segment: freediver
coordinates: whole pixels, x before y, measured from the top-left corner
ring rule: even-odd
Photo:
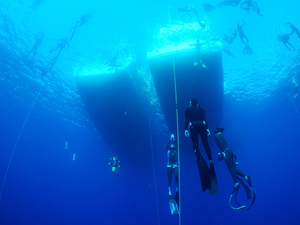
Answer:
[[[243,1],[240,5],[241,8],[247,11],[247,13],[250,13],[252,7],[253,1],[251,0],[247,0]]]
[[[210,41],[208,41],[204,43],[200,43],[200,41],[198,38],[195,44],[190,44],[190,46],[195,46],[196,54],[195,52],[194,61],[194,66],[197,66],[199,62],[201,64],[203,68],[207,68],[207,66],[203,63],[202,58],[201,50],[202,46],[208,43]]]
[[[247,0],[243,2],[242,2],[240,6],[242,9],[246,10],[248,14],[252,11],[251,10],[260,16],[265,17],[265,16],[260,13],[260,8],[257,3],[258,2],[256,2],[252,0]]]
[[[225,48],[224,46],[222,50],[228,55],[234,58],[236,58],[231,51],[230,51],[228,46],[225,46]]]
[[[244,55],[249,55],[253,54],[253,50],[250,48],[249,44],[249,40],[247,36],[245,34],[243,30],[243,26],[246,24],[244,20],[242,20],[243,22],[243,24],[237,23],[237,27],[236,28],[239,35],[241,42],[245,45],[244,52],[243,50]],[[247,43],[245,43],[244,39],[245,39]]]
[[[68,49],[69,45],[69,41],[66,39],[59,39],[56,44],[56,46],[49,50],[49,53],[53,53],[54,51],[59,50],[57,54],[52,60],[48,65],[47,63],[47,65],[42,72],[42,76],[46,75],[53,67],[57,61],[61,53],[67,46]]]
[[[209,4],[203,4],[203,5],[205,12],[209,12],[217,8],[219,8],[223,6],[233,6],[235,7],[239,5],[241,1],[242,0],[226,0],[228,1],[223,1],[219,2],[216,6]]]
[[[218,147],[221,151],[221,153],[218,153],[218,157],[219,161],[220,161],[224,159],[227,165],[229,171],[232,177],[234,182],[234,186],[230,199],[230,201],[232,196],[236,191],[236,196],[240,186],[240,182],[244,188],[246,192],[248,200],[249,199],[251,199],[251,192],[249,188],[244,184],[242,179],[238,178],[237,174],[238,175],[245,179],[248,183],[253,192],[253,201],[248,209],[251,207],[255,200],[255,192],[253,188],[252,189],[251,176],[246,175],[240,170],[236,168],[237,163],[238,165],[237,159],[232,150],[228,148],[227,142],[223,135],[223,131],[226,130],[222,127],[218,127],[215,131],[215,140]],[[241,209],[246,207],[244,206],[239,208],[233,208],[236,209]],[[235,200],[238,205],[240,205],[237,201],[235,195]],[[230,206],[232,207],[230,202]]]
[[[197,158],[198,169],[201,181],[202,189],[203,192],[208,189],[210,190],[210,194],[219,194],[217,182],[211,150],[208,143],[208,137],[210,133],[204,109],[200,107],[197,99],[193,98],[190,102],[189,107],[185,111],[185,136],[187,137],[191,136],[191,139],[193,144],[193,148]],[[198,144],[199,134],[201,138],[202,142],[205,149],[210,165],[210,170],[208,167],[198,147],[199,142]],[[188,127],[190,127],[190,132],[188,131]]]
[[[258,2],[253,2],[252,8],[252,12],[253,11],[260,16],[267,18],[265,16],[260,13],[260,8],[257,3]]]
[[[190,5],[192,6],[188,6],[185,8],[178,8],[178,12],[192,13],[196,18],[200,26],[204,29],[206,27],[204,23],[202,21],[201,22],[199,18],[197,9],[194,6]]]
[[[31,50],[30,50],[26,56],[27,60],[28,59],[30,54],[33,53],[32,59],[29,61],[27,65],[30,65],[33,61],[35,57],[37,49],[42,43],[42,42],[44,38],[44,32],[40,32],[36,34],[35,37],[36,42],[35,43]]]
[[[300,34],[299,29],[289,22],[284,23],[288,25],[289,25],[291,30],[293,31],[289,34],[289,36],[293,34],[294,32],[298,37],[300,40]]]
[[[72,40],[74,35],[77,28],[83,25],[87,22],[87,19],[92,17],[92,13],[91,12],[86,15],[81,16],[81,17],[80,21],[77,21],[75,25],[70,29],[70,32],[72,32],[71,36],[69,40],[70,41]]]
[[[278,34],[277,37],[278,41],[281,41],[289,51],[291,51],[289,47],[287,46],[289,45],[295,50],[294,46],[290,43],[289,42],[289,34]]]
[[[121,163],[120,162],[117,157],[115,153],[115,157],[114,155],[113,158],[110,158],[111,162],[109,162],[109,165],[113,166],[112,167],[112,172],[115,173],[116,172],[116,168],[118,168],[121,166],[117,163]]]
[[[178,181],[179,183],[178,174],[177,154],[177,151],[175,139],[175,138],[173,134],[172,133],[166,147],[167,157],[167,170],[168,182],[169,202],[170,207],[172,215],[176,215],[178,214],[179,202]],[[172,173],[174,174],[175,178],[176,191],[174,197],[173,199],[173,197],[171,187],[172,177]]]

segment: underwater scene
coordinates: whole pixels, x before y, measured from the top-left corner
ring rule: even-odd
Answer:
[[[299,14],[300,2],[295,0],[278,1],[256,0],[156,0],[152,1],[122,0],[99,1],[90,0],[0,0],[0,225],[136,225],[189,225],[193,224],[222,225],[240,224],[247,225],[284,224],[300,225],[299,211],[300,207],[299,151],[300,123],[300,19]]]

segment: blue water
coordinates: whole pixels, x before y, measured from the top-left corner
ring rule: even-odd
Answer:
[[[129,224],[178,224],[178,217],[170,215],[168,200],[165,145],[169,135],[151,78],[146,59],[146,53],[162,46],[160,28],[173,24],[180,24],[182,14],[177,12],[177,8],[192,4],[198,9],[200,19],[209,27],[200,37],[211,38],[220,37],[242,19],[246,22],[244,29],[254,53],[251,57],[243,55],[243,45],[237,36],[230,49],[237,59],[223,53],[224,91],[222,126],[226,128],[224,135],[237,157],[242,171],[252,176],[252,182],[257,194],[257,200],[249,211],[233,211],[227,201],[234,185],[224,162],[217,162],[218,150],[212,133],[209,137],[219,183],[220,196],[212,196],[202,191],[195,158],[186,153],[193,149],[181,149],[181,224],[299,224],[300,197],[299,190],[300,186],[299,175],[300,97],[288,99],[282,97],[285,87],[291,85],[293,79],[299,83],[299,57],[300,41],[294,33],[289,40],[296,50],[289,51],[277,38],[277,34],[291,32],[284,22],[290,22],[300,29],[299,9],[300,3],[294,0],[278,1],[258,1],[261,11],[266,18],[261,17],[252,12],[248,14],[238,7],[223,7],[206,14],[201,5],[209,1],[137,1],[53,0],[46,0],[35,8],[31,8],[34,0],[0,0],[0,7],[0,166],[0,184],[5,181],[0,202],[0,224],[9,225],[62,224]],[[130,158],[134,158],[133,150],[119,149],[111,149],[96,129],[81,99],[76,86],[75,77],[112,72],[127,68],[133,60],[139,62],[139,72],[146,85],[139,89],[139,82],[133,81],[142,100],[148,99],[145,104],[153,110],[150,114],[152,136],[147,143],[136,141],[141,147],[134,151],[147,149],[145,167],[138,167],[142,162],[134,164]],[[55,56],[47,52],[56,45],[57,39],[70,37],[70,30],[81,16],[90,12],[92,16],[84,25],[78,28],[68,48],[64,49],[54,67],[43,78],[40,73]],[[35,43],[35,34],[44,31],[45,37],[31,65],[25,57]],[[120,156],[121,166],[114,175],[107,162],[116,152]],[[175,40],[194,40],[194,33],[178,33]],[[119,54],[116,67],[104,66],[106,61]],[[240,201],[246,201],[241,190]],[[151,139],[153,144],[153,159],[150,145]],[[184,118],[179,119],[183,124]],[[211,4],[219,2],[214,0]]]

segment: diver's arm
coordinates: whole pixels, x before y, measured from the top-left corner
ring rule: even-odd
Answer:
[[[170,151],[167,151],[167,165],[169,165],[169,157]]]

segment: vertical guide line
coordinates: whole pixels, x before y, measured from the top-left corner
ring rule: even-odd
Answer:
[[[154,157],[153,148],[152,135],[151,122],[149,117],[149,121],[150,135],[151,144],[152,156],[153,167],[154,181],[155,190],[156,198],[156,204],[157,210],[158,224],[160,225],[159,213],[158,202],[157,190],[156,179],[155,168]]]
[[[175,69],[175,65],[174,52],[173,54],[173,64],[174,82],[174,86],[175,92],[174,90],[175,96],[176,114],[176,119],[177,131],[177,135],[178,157],[178,177],[179,181],[178,183],[179,205],[178,204],[179,210],[179,225],[181,225],[181,200],[180,202],[181,194],[181,186],[180,169],[180,155],[179,131],[178,114],[178,106],[177,91],[176,74]]]
[[[10,166],[11,162],[15,152],[17,146],[22,133],[27,121],[36,102],[41,91],[44,86],[44,84],[43,84],[40,89],[37,95],[36,96],[36,97],[31,106],[31,108],[28,113],[26,118],[19,133],[18,137],[13,150],[8,164],[4,178],[1,189],[0,194],[0,202],[1,200],[3,191],[5,184],[5,183]]]

